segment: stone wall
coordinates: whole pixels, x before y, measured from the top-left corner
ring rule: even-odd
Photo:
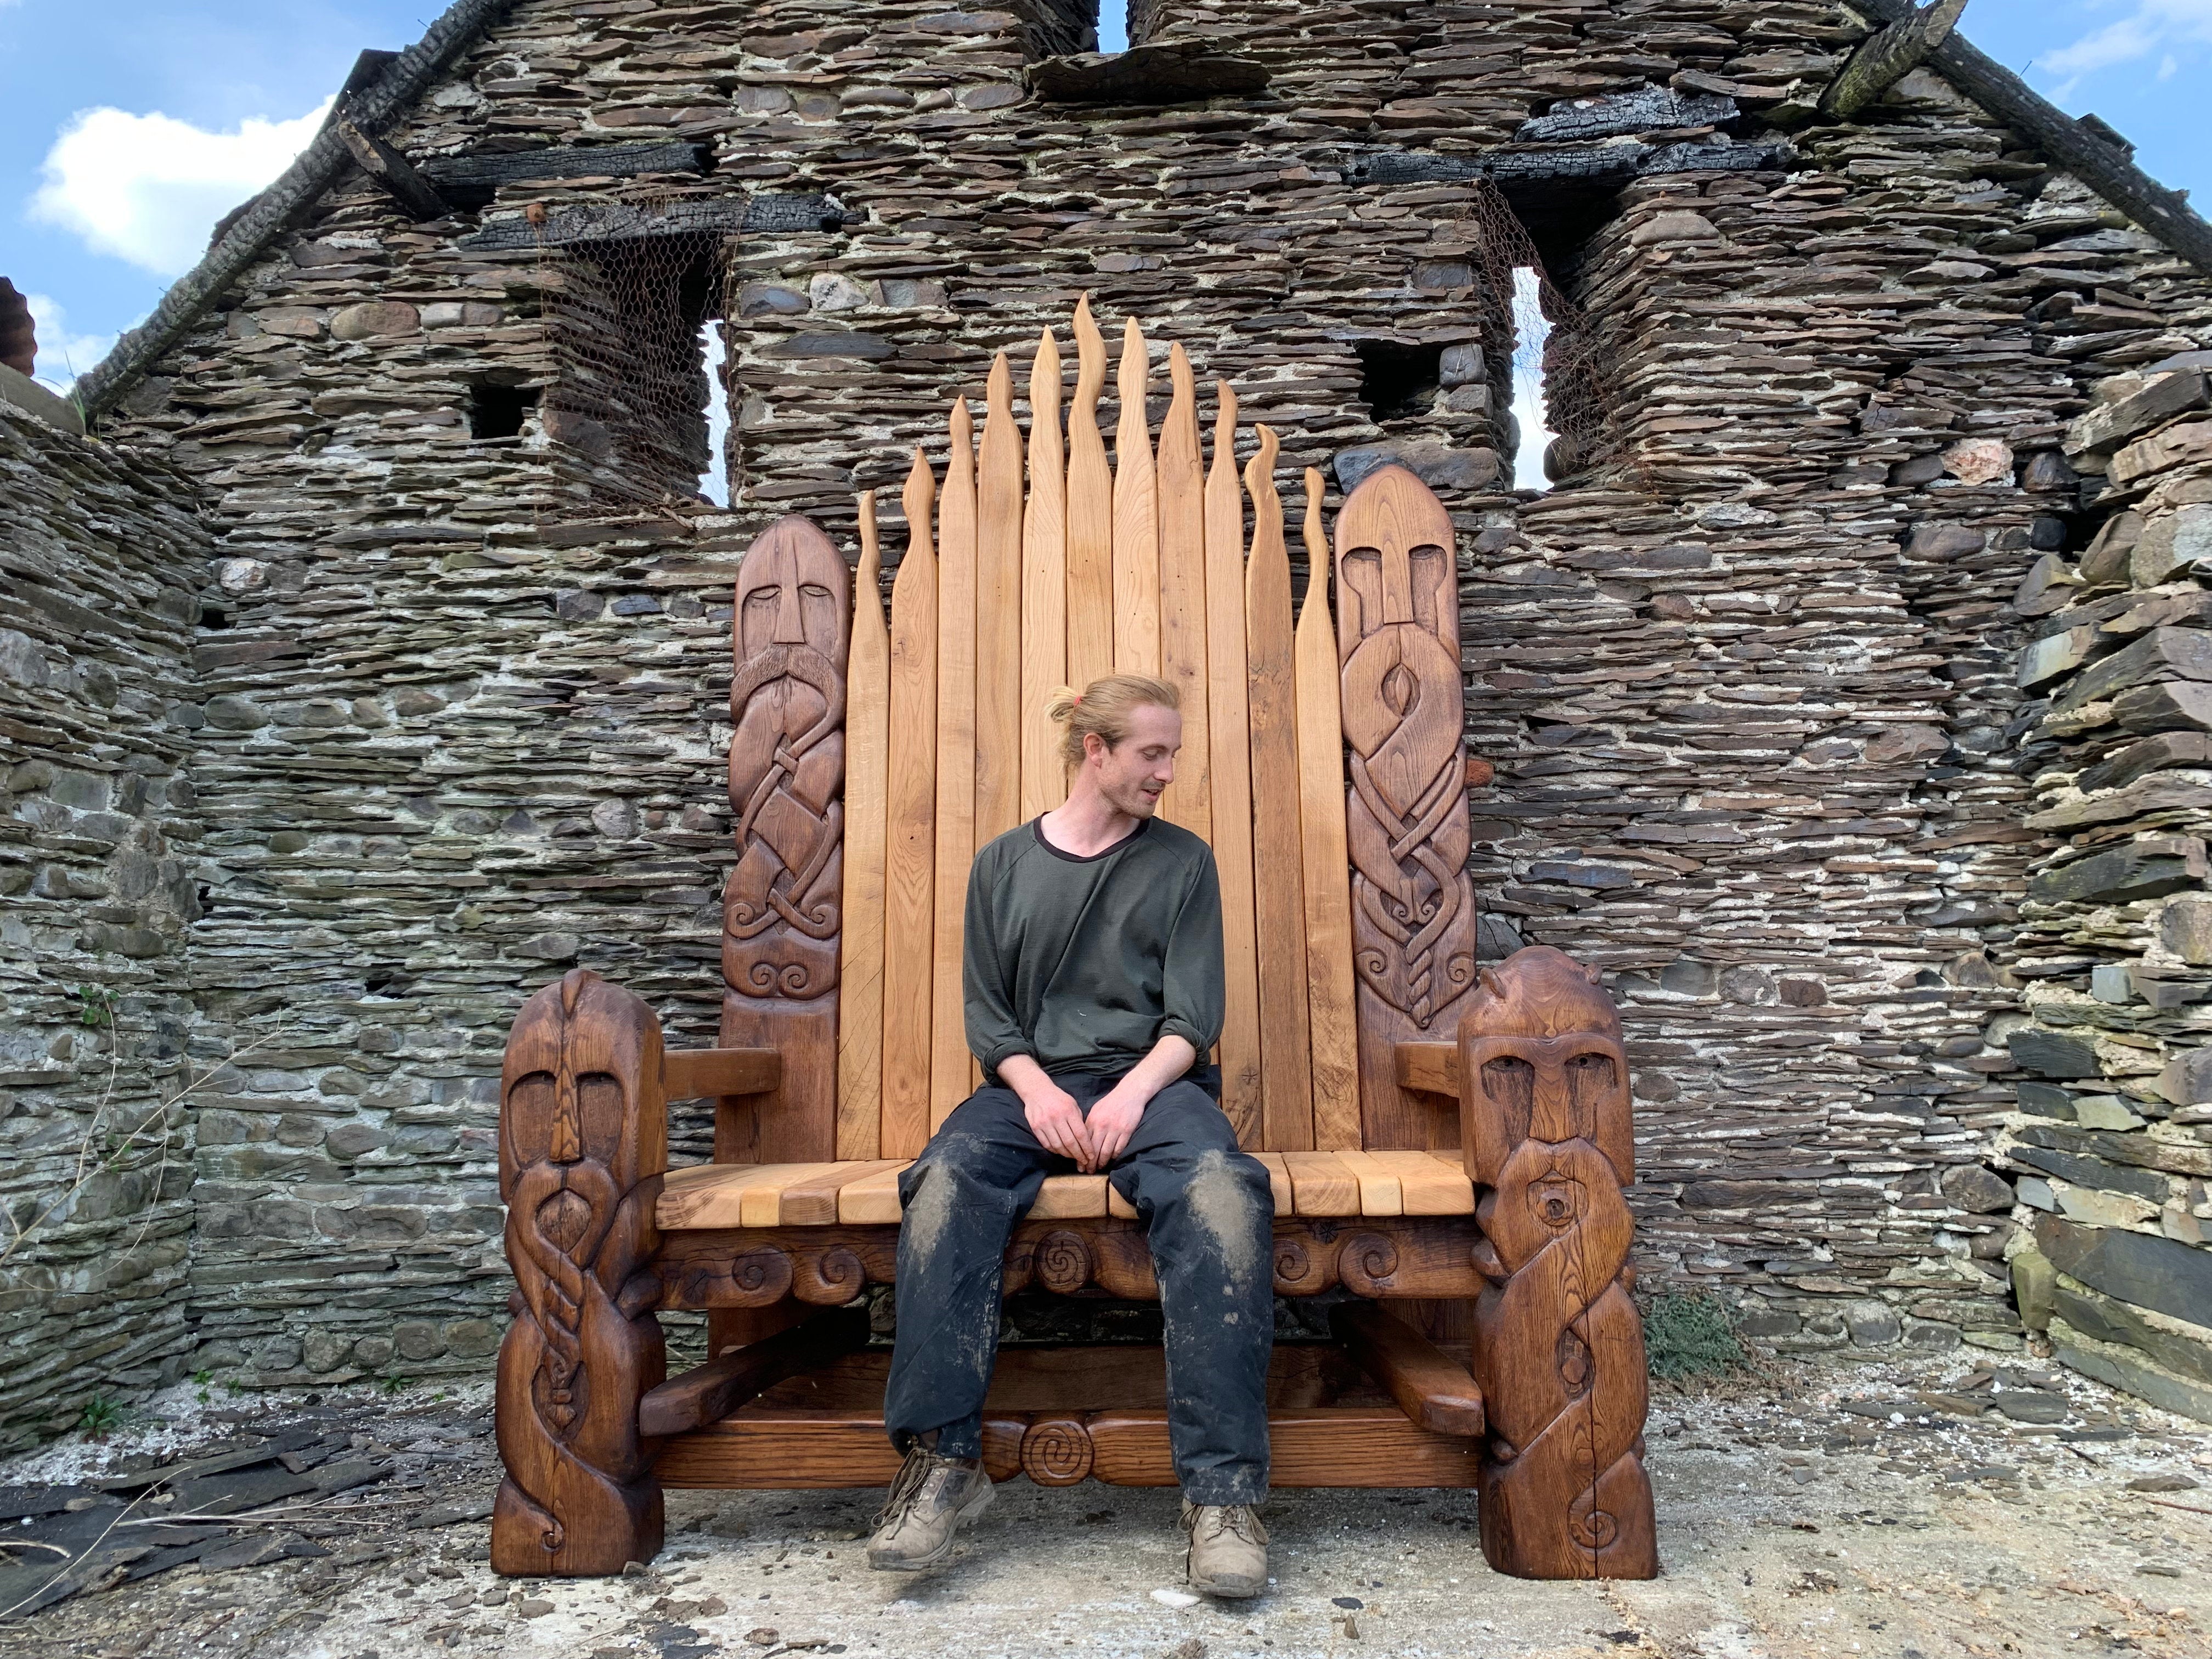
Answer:
[[[2018,975],[2025,981],[2024,1013],[2006,1034],[2011,1054],[2029,1074],[2003,1148],[2034,1243],[2021,1242],[2012,1261],[2023,1313],[2069,1364],[2174,1410],[2212,1420],[2212,898],[2206,897],[2206,838],[2212,827],[2212,461],[2211,352],[2170,357],[2106,381],[2068,434],[2066,459],[2090,480],[2104,523],[2080,555],[2048,554],[2031,569],[2014,605],[2034,622],[2018,675],[2036,722],[2027,737],[2043,805],[2027,823],[2049,836],[2026,891]]]
[[[1284,434],[1283,485],[1310,464],[1342,478],[1385,445],[1436,483],[1462,526],[1471,738],[1500,775],[1474,805],[1486,951],[1540,940],[1602,964],[1626,1008],[1639,1086],[1646,1282],[1724,1287],[1777,1346],[2021,1342],[2001,1258],[2018,1243],[2006,1181],[1984,1164],[2014,1107],[2021,898],[2040,839],[2008,595],[2040,556],[2081,547],[2106,509],[2059,453],[2062,434],[2105,379],[2202,343],[2212,289],[1930,76],[1917,73],[1854,125],[1817,125],[1809,100],[1858,27],[1826,4],[1538,8],[1160,3],[1143,28],[1265,64],[1265,94],[1170,105],[1046,105],[1021,76],[1060,12],[778,0],[754,8],[526,1],[394,138],[414,155],[672,137],[712,146],[711,174],[511,185],[483,211],[413,224],[356,175],[246,278],[112,424],[206,483],[220,550],[195,703],[210,888],[193,975],[214,1030],[284,1014],[290,1043],[208,1104],[198,1159],[204,1218],[191,1295],[204,1362],[252,1381],[483,1369],[505,1293],[491,1141],[500,1042],[525,994],[580,961],[652,998],[684,1042],[708,1039],[715,1000],[729,581],[746,540],[776,513],[806,510],[845,537],[859,487],[893,501],[913,443],[942,457],[945,400],[979,392],[994,349],[1022,353],[1087,289],[1110,332],[1133,313]],[[471,438],[476,387],[552,386],[572,263],[556,252],[472,252],[471,233],[616,199],[648,207],[762,191],[833,197],[842,229],[744,233],[723,245],[736,506],[623,507],[542,416],[510,438]],[[1514,197],[1586,319],[1576,350],[1607,367],[1595,464],[1540,497],[1505,487],[1496,195],[1467,182],[1363,183],[1358,151],[1379,146],[1462,154],[1500,143],[1553,102],[1681,80],[1740,100],[1739,131],[1652,134],[1647,149],[1789,140],[1786,166],[1657,173],[1617,189]],[[1381,419],[1364,398],[1376,347],[1437,354],[1436,392]]]
[[[177,721],[176,688],[190,676],[193,622],[208,543],[191,483],[155,459],[88,443],[14,408],[0,405],[0,1339],[10,1358],[0,1374],[0,1449],[71,1425],[96,1395],[114,1402],[175,1369],[191,1346],[182,1297],[189,1246],[194,1097],[181,1091],[207,1065],[193,1039],[185,929],[199,911],[191,865],[203,846],[203,823],[188,772],[188,731]]]

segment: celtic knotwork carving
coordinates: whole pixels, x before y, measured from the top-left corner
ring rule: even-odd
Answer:
[[[1073,1486],[1089,1477],[1094,1463],[1095,1448],[1085,1423],[1074,1419],[1044,1419],[1030,1424],[1020,1442],[1019,1456],[1023,1472],[1040,1486]]]
[[[1336,1270],[1346,1288],[1363,1297],[1376,1297],[1389,1294],[1400,1258],[1395,1244],[1386,1235],[1364,1231],[1347,1237],[1338,1253]]]
[[[865,1289],[869,1274],[858,1253],[848,1248],[838,1245],[819,1249],[799,1251],[793,1261],[791,1279],[793,1291],[799,1300],[815,1305],[841,1306],[852,1301]]]
[[[1467,990],[1474,974],[1474,903],[1464,866],[1469,850],[1453,529],[1442,504],[1407,470],[1388,466],[1360,483],[1339,515],[1335,539],[1343,717],[1352,787],[1347,809],[1347,837],[1352,865],[1356,970],[1360,984],[1425,1032]]]
[[[848,580],[844,561],[818,529],[804,518],[791,515],[773,525],[749,550],[736,582],[729,784],[739,859],[725,887],[724,975],[732,989],[755,997],[811,1000],[836,985],[842,876],[844,739]]]
[[[515,1317],[500,1351],[496,1434],[507,1473],[494,1508],[495,1568],[507,1573],[606,1573],[659,1548],[661,1499],[635,1425],[638,1401],[665,1374],[665,1351],[652,1307],[659,1288],[648,1267],[656,1239],[653,1216],[665,1161],[662,1102],[643,1099],[647,1078],[659,1078],[660,1040],[657,1021],[641,1001],[580,969],[532,998],[517,1020],[508,1042],[501,1118],[501,1186],[507,1207],[506,1251],[516,1280]]]
[[[1474,1259],[1492,1282],[1475,1309],[1474,1366],[1490,1409],[1493,1448],[1481,1474],[1483,1547],[1493,1566],[1525,1577],[1651,1577],[1657,1570],[1650,1491],[1639,1455],[1648,1396],[1641,1322],[1626,1286],[1632,1224],[1621,1189],[1634,1173],[1626,1066],[1617,1013],[1589,971],[1556,951],[1535,946],[1488,970],[1459,1028],[1467,1169],[1484,1191],[1479,1211],[1487,1248]]]

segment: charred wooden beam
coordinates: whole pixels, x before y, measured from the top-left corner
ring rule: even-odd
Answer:
[[[453,210],[451,204],[396,149],[373,135],[365,133],[352,120],[341,117],[336,124],[339,135],[362,170],[418,222],[446,218]]]
[[[423,158],[419,169],[449,199],[461,206],[480,207],[492,202],[501,187],[545,180],[584,178],[631,178],[652,174],[702,173],[711,171],[714,159],[712,144],[675,141],[605,145],[566,145],[507,152],[475,153]]]
[[[1862,43],[1823,92],[1818,106],[1820,113],[1830,119],[1848,121],[1919,64],[1949,38],[1968,0],[1933,0],[1930,4],[1880,30]]]
[[[1788,166],[1795,157],[1790,145],[1778,142],[1704,143],[1686,142],[1663,145],[1605,144],[1495,151],[1465,156],[1405,150],[1369,150],[1349,156],[1344,170],[1347,183],[1391,185],[1485,179],[1503,187],[1552,184],[1619,185],[1642,176],[1688,172],[1771,170]]]
[[[456,244],[462,251],[474,252],[528,251],[546,247],[687,235],[827,231],[842,228],[846,211],[836,198],[828,195],[765,193],[747,198],[702,198],[647,207],[622,204],[581,205],[550,213],[537,224],[525,216],[497,220]]]
[[[2212,275],[2212,226],[2189,206],[2185,193],[2165,188],[2110,144],[2029,88],[2025,82],[1955,33],[1931,52],[1927,61],[1961,91],[2186,260]],[[1911,0],[1851,0],[1856,9],[1885,24],[1903,21],[1913,12]]]
[[[1331,1309],[1331,1331],[1378,1385],[1389,1393],[1411,1421],[1431,1432],[1473,1437],[1485,1431],[1485,1408],[1481,1393],[1468,1371],[1432,1345],[1426,1337],[1375,1303],[1344,1303]]]
[[[1198,41],[1139,44],[1119,53],[1085,53],[1046,59],[1033,65],[1027,74],[1031,88],[1039,97],[1051,101],[1146,105],[1192,101],[1218,96],[1250,96],[1266,89],[1270,72],[1258,60],[1226,54]]]
[[[638,1427],[641,1436],[658,1437],[684,1432],[716,1423],[776,1383],[827,1364],[843,1354],[865,1346],[870,1335],[866,1311],[842,1308],[819,1314],[797,1327],[718,1356],[648,1391],[639,1404]]]
[[[1741,108],[1732,98],[1651,87],[1634,92],[1555,106],[1549,112],[1523,122],[1514,135],[1517,143],[1583,143],[1614,136],[1728,124],[1738,119]]]

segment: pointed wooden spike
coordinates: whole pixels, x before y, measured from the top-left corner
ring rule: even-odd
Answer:
[[[1160,673],[1160,574],[1157,485],[1146,406],[1150,372],[1146,341],[1134,318],[1126,323],[1117,374],[1120,413],[1116,431],[1113,501],[1113,584],[1115,614],[1114,671],[1156,677]]]
[[[1194,375],[1184,348],[1177,342],[1170,350],[1172,401],[1160,431],[1157,458],[1160,575],[1161,677],[1181,691],[1183,745],[1174,782],[1162,798],[1161,815],[1211,843],[1212,822],[1208,709],[1204,479]]]
[[[1079,690],[1115,670],[1112,539],[1114,482],[1097,422],[1097,402],[1105,383],[1107,358],[1104,341],[1091,316],[1087,295],[1079,299],[1073,320],[1079,370],[1067,428],[1068,468],[1066,493],[1067,627],[1067,681]]]
[[[1013,409],[1013,377],[1006,353],[996,355],[988,381],[986,420],[978,460],[976,599],[976,786],[975,842],[978,848],[1017,823],[1020,808],[1022,596],[1023,580],[1024,444]]]
[[[893,1157],[913,1157],[923,1148],[929,1133],[935,862],[938,580],[931,532],[936,482],[919,447],[902,495],[908,531],[908,548],[895,576],[892,601],[886,856],[884,1048],[881,1149]]]
[[[1265,1145],[1286,1152],[1314,1146],[1298,787],[1293,646],[1289,571],[1281,504],[1272,478],[1279,445],[1272,429],[1259,425],[1260,449],[1244,471],[1255,516],[1246,590],[1255,854],[1255,908]]]
[[[1310,574],[1295,638],[1299,805],[1316,1146],[1323,1150],[1358,1149],[1362,1146],[1340,687],[1337,642],[1328,603],[1330,558],[1322,519],[1323,476],[1310,467],[1304,472],[1305,507],[1304,537]]]
[[[964,396],[954,401],[950,417],[951,454],[938,512],[939,570],[935,921],[931,1057],[931,1125],[933,1131],[969,1091],[970,1058],[965,1042],[962,978],[965,894],[969,870],[975,848],[977,503],[972,416]]]
[[[880,553],[873,490],[859,496],[858,527],[862,549],[854,580],[854,615],[848,654],[844,799],[846,831],[842,944],[838,986],[838,1100],[836,1156],[840,1158],[874,1158],[880,1145],[883,1090],[883,1030],[890,643],[880,592]]]
[[[1235,452],[1237,400],[1231,386],[1218,380],[1212,456],[1205,489],[1208,708],[1214,851],[1221,884],[1225,972],[1224,1022],[1219,1048],[1223,1108],[1245,1147],[1262,1146],[1261,1115],[1261,1045],[1255,923],[1245,607],[1244,514]]]
[[[1066,797],[1066,775],[1059,752],[1058,730],[1042,712],[1051,692],[1067,679],[1066,482],[1060,422],[1061,366],[1056,339],[1049,328],[1042,331],[1028,385],[1030,411],[1029,493],[1023,532],[1023,617],[1020,714],[1022,738],[1021,818],[1025,821],[1057,806]]]

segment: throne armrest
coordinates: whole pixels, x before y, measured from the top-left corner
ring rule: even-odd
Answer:
[[[781,1085],[783,1066],[781,1051],[769,1048],[721,1048],[689,1050],[667,1049],[661,1055],[665,1097],[670,1101],[739,1096],[772,1091]]]

